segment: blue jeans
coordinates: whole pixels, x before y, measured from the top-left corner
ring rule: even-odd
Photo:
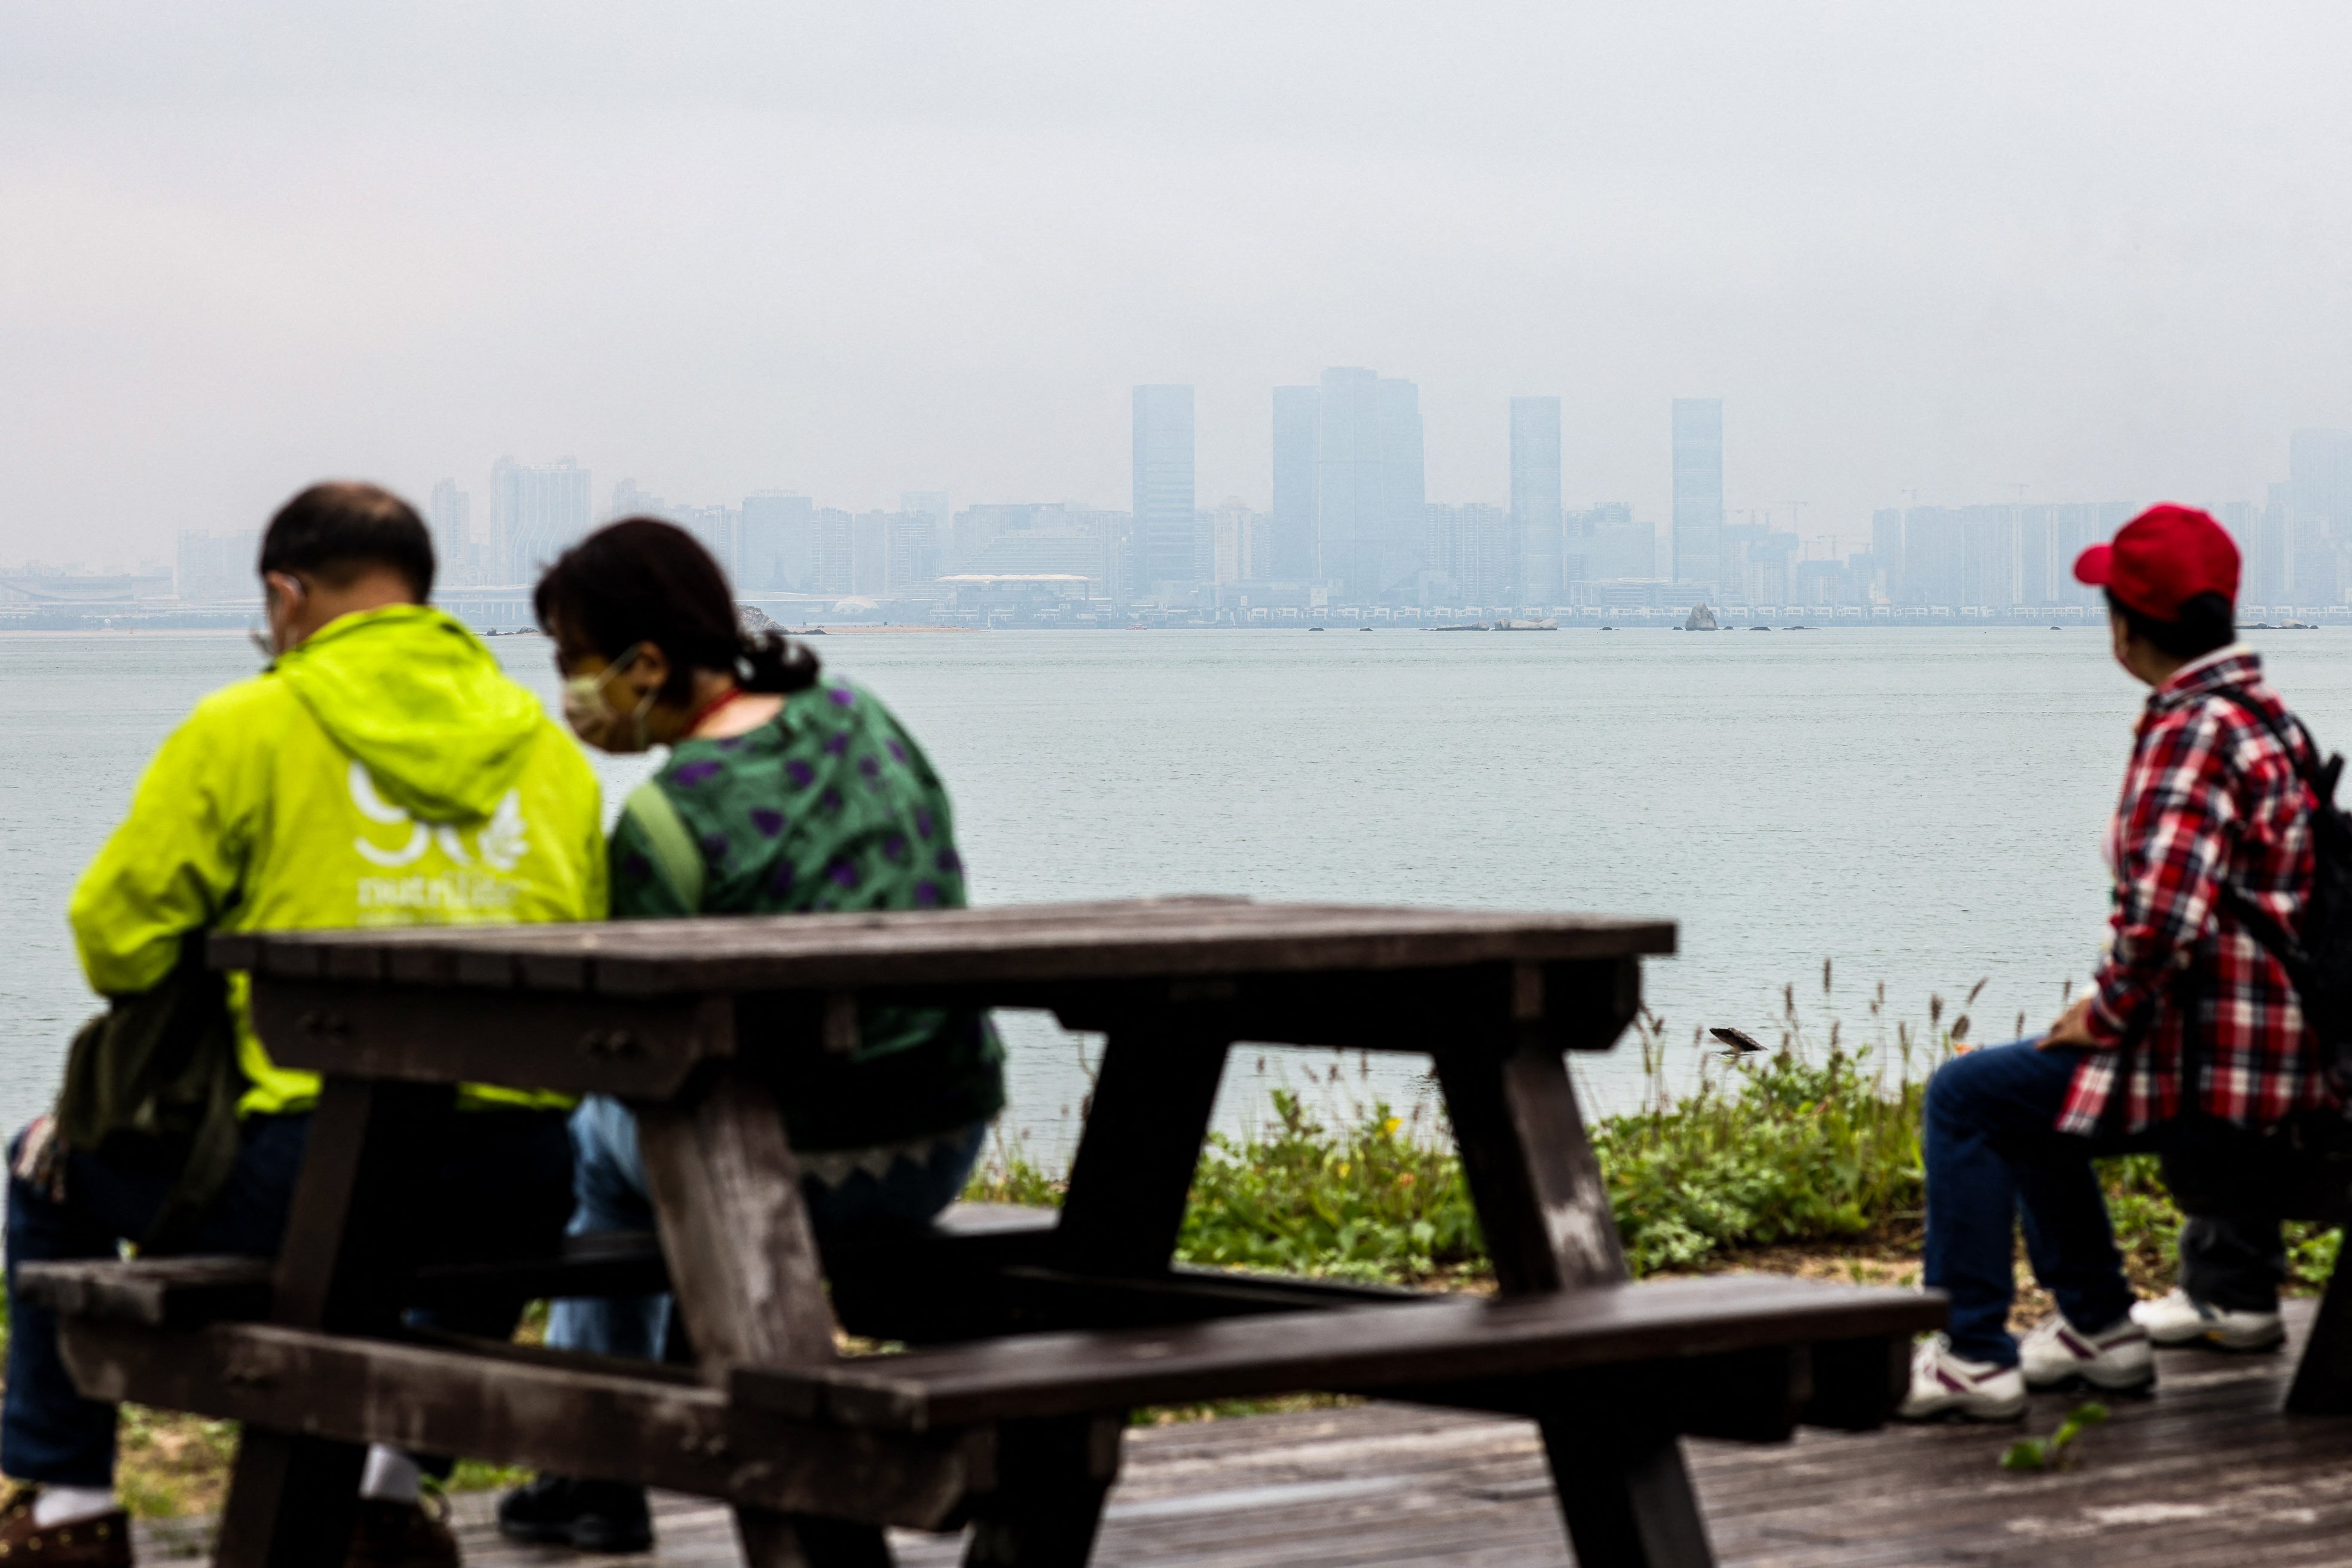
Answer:
[[[2170,1134],[2161,1127],[2133,1134],[2062,1134],[2053,1128],[2084,1051],[2072,1047],[2042,1051],[2029,1040],[1958,1056],[1937,1071],[1927,1089],[1924,1134],[1927,1206],[1923,1282],[1950,1295],[1949,1335],[1954,1352],[1971,1360],[2011,1366],[2020,1355],[2006,1323],[2012,1301],[2014,1228],[2021,1218],[2035,1277],[2050,1291],[2068,1322],[2089,1333],[2103,1330],[2126,1314],[2135,1298],[2124,1275],[2092,1159],[2106,1155],[2161,1150]]]
[[[923,1225],[952,1202],[964,1186],[983,1146],[988,1124],[980,1122],[936,1145],[928,1163],[901,1157],[879,1179],[861,1168],[830,1189],[810,1177],[803,1184],[813,1226],[819,1231]],[[584,1098],[572,1118],[576,1207],[569,1228],[572,1236],[648,1229],[656,1225],[632,1112],[606,1096]],[[672,1303],[668,1294],[634,1298],[573,1298],[556,1301],[551,1306],[546,1342],[552,1347],[634,1359],[660,1360],[667,1339]]]
[[[16,1294],[16,1268],[22,1262],[114,1258],[121,1241],[145,1235],[173,1184],[172,1170],[127,1168],[79,1151],[66,1155],[65,1202],[10,1175],[5,1252],[9,1324],[5,1400],[0,1402],[0,1470],[17,1481],[89,1487],[111,1485],[115,1455],[115,1407],[79,1396],[58,1354],[56,1317]],[[551,1249],[570,1201],[570,1151],[562,1116],[551,1113],[481,1112],[455,1116],[450,1134],[427,1157],[416,1188],[416,1216],[436,1254],[457,1260]],[[186,1247],[190,1253],[269,1257],[278,1253],[311,1119],[299,1115],[252,1116],[244,1123],[239,1157]],[[434,1312],[430,1321],[451,1331],[500,1337],[511,1333],[521,1302]],[[8,1149],[12,1174],[23,1132]]]

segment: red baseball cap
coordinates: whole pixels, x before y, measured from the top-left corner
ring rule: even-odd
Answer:
[[[2184,603],[2200,593],[2215,592],[2234,602],[2240,580],[2240,553],[2226,531],[2206,511],[2161,503],[2146,510],[2123,527],[2111,542],[2089,547],[2075,560],[2073,575],[2084,584],[2105,587],[2127,607],[2162,622],[2179,621]]]

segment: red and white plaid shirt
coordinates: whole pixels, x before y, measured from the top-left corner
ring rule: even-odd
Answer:
[[[2299,927],[2313,868],[2312,802],[2290,754],[2265,725],[2216,691],[2234,688],[2292,738],[2299,755],[2306,744],[2262,676],[2259,656],[2236,644],[2186,665],[2148,697],[2106,848],[2116,881],[2111,949],[2096,972],[2087,1029],[2103,1048],[2079,1066],[2056,1126],[2063,1133],[2140,1132],[2181,1113],[2181,1009],[2176,986],[2185,973],[2197,1002],[2202,1109],[2242,1126],[2272,1124],[2305,1108],[2337,1103],[2288,977],[2259,943],[2216,899],[2224,882],[2292,932]]]

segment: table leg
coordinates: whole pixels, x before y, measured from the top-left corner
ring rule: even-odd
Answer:
[[[1109,1032],[1055,1234],[1060,1267],[1107,1276],[1150,1276],[1169,1268],[1223,1071],[1228,1042],[1171,1028],[1157,1019],[1140,1019]],[[966,1560],[968,1568],[1076,1568],[1087,1561],[1117,1464],[1122,1420],[1083,1419],[1007,1424],[999,1433],[999,1490],[982,1506]]]
[[[407,1267],[412,1163],[416,1151],[430,1146],[439,1123],[452,1113],[454,1091],[447,1086],[373,1082],[330,1076],[322,1085],[276,1270],[272,1317],[278,1323],[352,1332],[384,1332],[398,1324],[390,1284]],[[248,1427],[242,1434],[214,1561],[219,1568],[308,1568],[341,1562],[350,1544],[363,1448]]]
[[[1507,1293],[1563,1291],[1622,1281],[1629,1275],[1600,1168],[1591,1150],[1562,1054],[1556,1047],[1507,1041],[1450,1048],[1438,1052],[1435,1064],[1498,1285]],[[1558,1495],[1580,1563],[1629,1568],[1706,1568],[1713,1561],[1677,1437],[1671,1432],[1641,1437],[1612,1428],[1603,1439],[1576,1416],[1562,1416],[1540,1421]]]
[[[979,1512],[964,1561],[966,1568],[1085,1568],[1097,1531],[1103,1502],[1116,1476],[1124,1420],[1114,1415],[1008,1422],[998,1428],[998,1487]]]
[[[1109,1033],[1056,1229],[1056,1247],[1065,1268],[1102,1275],[1154,1274],[1169,1267],[1223,1070],[1227,1043],[1142,1022]]]
[[[637,1112],[640,1146],[678,1312],[708,1379],[721,1385],[736,1364],[790,1365],[834,1358],[834,1322],[793,1158],[775,1102],[766,1086],[739,1068],[720,1072],[691,1103],[644,1107]],[[880,1528],[738,1506],[738,1532],[750,1568],[877,1568],[891,1560]]]
[[[2291,1413],[2313,1415],[2339,1415],[2352,1412],[2352,1262],[2336,1269],[2315,1313],[2311,1332],[2296,1368],[2284,1406]]]

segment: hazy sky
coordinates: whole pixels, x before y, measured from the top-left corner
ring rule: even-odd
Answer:
[[[1126,505],[1130,385],[1175,380],[1197,385],[1201,497],[1268,497],[1269,388],[1355,363],[1421,384],[1433,500],[1503,500],[1509,394],[1563,396],[1569,500],[1624,499],[1664,516],[1671,397],[1725,398],[1727,498],[1859,542],[1874,505],[2009,498],[2258,498],[2297,425],[2350,424],[2352,12],[2340,5],[1791,5],[962,4],[417,4],[377,7],[15,2],[0,12],[0,559],[165,554],[176,528],[249,527],[314,476],[374,476],[416,494],[450,474],[479,496],[492,458],[566,456],[681,501],[788,486],[852,507],[946,486],[958,501],[1068,498]]]

